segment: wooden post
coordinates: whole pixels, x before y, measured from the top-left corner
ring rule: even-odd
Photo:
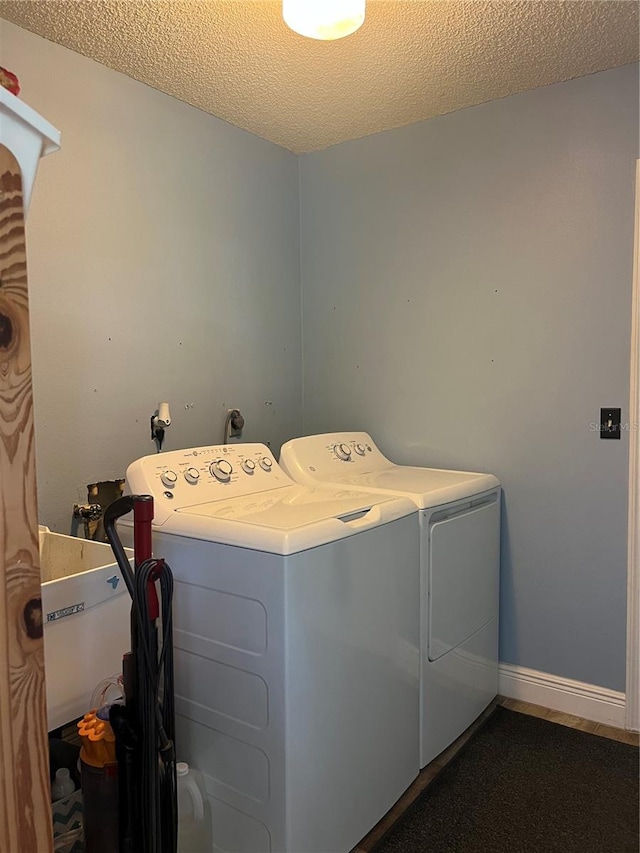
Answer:
[[[0,851],[6,853],[45,853],[52,850],[52,836],[41,601],[29,318],[22,180],[18,162],[8,148],[0,144]]]

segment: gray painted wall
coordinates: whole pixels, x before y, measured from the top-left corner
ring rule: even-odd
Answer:
[[[625,687],[626,555],[628,433],[618,442],[601,441],[591,427],[602,406],[628,406],[635,158],[638,154],[638,66],[628,66],[501,100],[301,157],[301,244],[304,356],[304,432],[365,428],[397,462],[495,472],[505,489],[501,625],[501,660],[622,691]]]
[[[239,407],[247,420],[243,440],[271,442],[274,449],[301,429],[301,374],[298,171],[297,156],[54,44],[1,20],[2,63],[19,74],[24,100],[62,131],[63,150],[41,161],[34,190],[27,229],[40,521],[66,533],[70,528],[73,501],[85,501],[87,483],[123,476],[129,461],[153,452],[148,419],[160,400],[169,400],[173,418],[164,446],[168,449],[221,442],[227,407]]]

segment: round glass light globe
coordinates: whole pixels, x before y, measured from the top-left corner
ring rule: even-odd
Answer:
[[[306,37],[322,40],[333,40],[345,37],[356,31],[363,24],[365,17],[365,0],[283,0],[282,12],[285,23],[294,31]]]

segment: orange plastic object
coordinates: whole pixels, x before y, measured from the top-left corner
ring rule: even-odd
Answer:
[[[95,767],[103,767],[116,761],[115,746],[115,736],[109,722],[98,719],[94,710],[84,715],[83,719],[77,723],[78,732],[82,745],[80,757],[85,763]]]

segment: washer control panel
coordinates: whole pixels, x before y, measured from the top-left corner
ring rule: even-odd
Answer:
[[[176,509],[292,485],[292,481],[280,467],[267,446],[255,443],[204,447],[165,452],[141,458],[129,466],[126,473],[127,492],[133,494],[151,494],[155,501],[169,509]]]

